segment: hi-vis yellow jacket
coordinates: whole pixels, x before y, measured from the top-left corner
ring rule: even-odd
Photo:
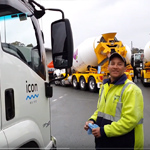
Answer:
[[[127,79],[126,75],[124,74],[117,82],[113,84],[109,84],[109,80],[107,80],[103,81],[105,82],[101,88],[99,93],[99,97],[97,105],[97,109],[93,115],[91,116],[89,120],[93,120],[94,122],[100,126],[101,137],[99,138],[95,138],[96,146],[96,148],[122,148],[139,149],[143,149],[144,142],[143,123],[143,98],[141,90],[137,87],[134,83]]]

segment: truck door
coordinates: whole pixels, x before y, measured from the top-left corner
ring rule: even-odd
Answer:
[[[2,129],[0,132],[0,145],[3,138],[4,147],[6,143],[3,131],[8,141],[9,147],[16,148],[14,147],[22,146],[22,144],[30,141],[35,143],[41,147],[45,147],[49,144],[50,140],[50,104],[49,100],[45,97],[45,82],[48,82],[48,74],[46,70],[45,50],[44,49],[42,35],[38,25],[37,21],[34,16],[30,15],[24,8],[25,12],[14,9],[15,7],[10,8],[10,7],[3,5],[3,11],[0,15],[0,28],[1,30],[0,35],[1,39],[0,44],[0,50],[1,56],[0,61],[1,89],[0,87],[2,105],[1,109],[2,123],[0,123],[0,129]],[[18,10],[21,10],[20,6]],[[12,4],[15,5],[15,3]]]
[[[8,148],[6,138],[2,129],[1,123],[0,124],[0,148],[3,149],[4,147],[4,149]],[[1,114],[1,100],[0,103],[0,122],[2,121]],[[1,57],[0,56],[0,58],[1,58]]]
[[[4,134],[2,130],[0,130],[0,140],[1,138],[0,144],[0,148],[3,149],[4,147],[4,149],[8,148],[6,139]]]

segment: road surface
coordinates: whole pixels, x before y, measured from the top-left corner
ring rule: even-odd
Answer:
[[[51,99],[51,107],[52,129],[52,133],[57,139],[57,147],[67,149],[67,148],[82,149],[94,149],[94,139],[93,135],[88,135],[86,131],[83,128],[84,125],[86,121],[93,113],[96,109],[98,97],[98,93],[92,93],[88,91],[86,91],[76,90],[71,87],[65,87],[57,86],[53,85],[54,89],[53,88],[54,93],[52,98]],[[150,124],[150,87],[144,87],[141,83],[139,79],[136,83],[141,89],[143,93],[144,99],[144,137],[145,139],[144,148],[150,148],[150,128],[149,130]]]

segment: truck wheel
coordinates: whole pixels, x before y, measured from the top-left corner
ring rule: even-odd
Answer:
[[[81,77],[79,82],[81,90],[86,90],[87,88],[86,82],[84,77]]]
[[[146,86],[146,83],[144,81],[144,75],[143,73],[141,79],[143,86]]]
[[[57,150],[57,147],[53,146],[52,149],[53,150]],[[50,150],[51,150],[51,149],[50,148]]]
[[[90,77],[89,80],[88,84],[90,92],[91,91],[92,92],[96,92],[97,91],[97,87],[94,77]]]
[[[64,79],[60,81],[60,85],[64,87],[66,86],[65,81]],[[64,77],[62,74],[61,77]]]
[[[141,79],[142,85],[143,83],[143,76],[142,74]]]
[[[144,82],[144,77],[142,77],[142,82],[144,87],[146,87],[147,84]]]
[[[61,86],[65,87],[66,85],[64,80],[61,80],[60,83]]]
[[[72,81],[73,88],[78,89],[79,87],[79,82],[78,84],[77,80],[75,76],[73,76]]]
[[[53,83],[57,86],[61,85],[60,84],[60,80],[59,82],[58,80]]]

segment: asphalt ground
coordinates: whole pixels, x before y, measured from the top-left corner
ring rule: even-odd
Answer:
[[[86,121],[94,112],[96,109],[98,97],[98,92],[96,93],[92,93],[88,91],[86,91],[76,90],[71,87],[65,87],[57,86],[53,85],[53,92],[54,90],[53,96],[51,99],[51,119],[52,127],[51,125],[52,135],[56,137],[57,141],[57,148],[60,149],[94,149],[95,144],[94,143],[94,139],[93,135],[88,135],[84,128],[83,128]],[[149,130],[150,122],[150,87],[144,87],[141,83],[139,79],[134,81],[141,89],[143,93],[144,101],[144,141],[145,141],[144,145],[144,149],[150,149],[150,128]]]

